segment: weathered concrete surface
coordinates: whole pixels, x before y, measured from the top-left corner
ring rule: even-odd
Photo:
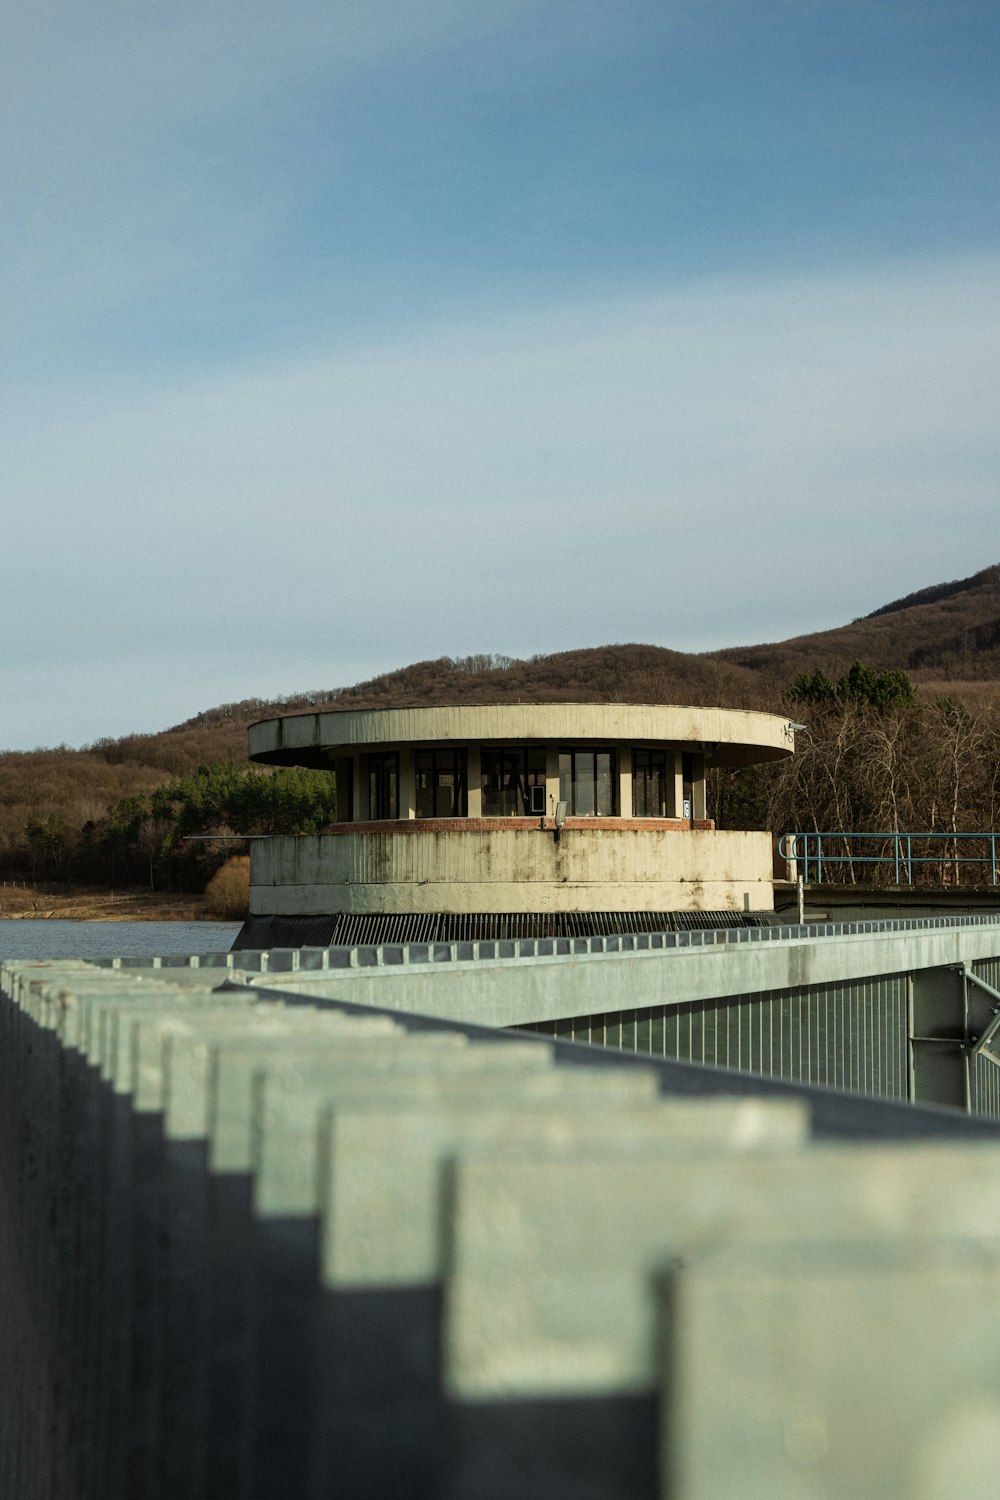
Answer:
[[[720,1073],[394,1014],[367,1015],[291,993],[234,985],[227,964],[178,973],[22,963],[0,967],[0,1494],[23,1500],[321,1496],[371,1500],[656,1500],[660,1472],[702,1486],[689,1494],[844,1499],[899,1493],[921,1500],[994,1495],[995,1386],[996,1130],[953,1111],[929,1111],[729,1075],[720,1098]],[[740,1299],[739,1281],[705,1262],[705,1295],[661,1304],[656,1287],[680,1245],[693,1278],[716,1246],[746,1255],[749,1240],[767,1244],[766,1276],[751,1276],[760,1310],[742,1306],[735,1353],[725,1299]],[[797,1487],[782,1491],[772,1463],[774,1423],[792,1459],[833,1456]],[[927,1460],[909,1489],[893,1491],[886,1469],[912,1440]],[[714,1435],[740,1452],[719,1481],[711,1411],[730,1413]],[[862,1280],[836,1282],[848,1240],[863,1247]],[[849,1468],[840,1434],[857,1422],[866,1463]],[[804,1256],[802,1272],[782,1261],[784,1285],[800,1279],[785,1307],[774,1268],[784,1254]],[[820,1149],[823,1130],[869,1140]],[[691,1403],[679,1406],[677,1381],[691,1378]],[[956,1234],[975,1242],[966,1262],[953,1244]],[[799,1389],[821,1410],[788,1407]],[[881,1296],[871,1290],[876,1257],[884,1270]],[[936,1138],[889,1149],[915,1131]],[[843,1324],[850,1362],[834,1347]]]
[[[363,831],[261,840],[251,845],[251,912],[255,915],[305,915],[344,912],[455,912],[695,910],[771,910],[771,838],[766,833],[737,831],[568,829],[557,842],[552,833],[535,828],[482,832],[465,831],[460,820],[449,831]]]
[[[684,1155],[641,1130],[626,1161],[594,1148],[586,1153],[545,1155],[498,1146],[490,1155],[458,1152],[453,1193],[456,1219],[447,1291],[447,1365],[453,1394],[480,1399],[513,1395],[595,1394],[653,1389],[658,1378],[654,1312],[657,1274],[713,1245],[749,1243],[852,1244],[903,1241],[914,1246],[964,1238],[990,1244],[1000,1264],[1000,1192],[995,1147],[874,1147],[862,1153],[842,1147]],[[561,1287],[587,1288],[587,1295],[566,1299]]]
[[[353,1108],[347,1101],[331,1106],[323,1160],[323,1272],[327,1285],[345,1287],[423,1283],[438,1280],[445,1270],[441,1223],[447,1205],[447,1172],[456,1153],[507,1153],[514,1149],[572,1159],[593,1148],[612,1159],[625,1159],[640,1142],[658,1141],[663,1150],[686,1156],[725,1151],[737,1155],[806,1144],[809,1121],[800,1101],[715,1099],[680,1103],[644,1094],[655,1081],[652,1073],[609,1074],[607,1096],[594,1088],[595,1078],[565,1070],[549,1077],[549,1098],[494,1095],[472,1101],[444,1097],[419,1109],[398,1098]],[[592,1107],[599,1096],[608,1107],[600,1114]]]
[[[765,1252],[734,1248],[697,1258],[675,1276],[664,1296],[664,1314],[670,1333],[664,1360],[664,1425],[672,1436],[661,1457],[662,1493],[674,1500],[812,1500],[821,1497],[874,1497],[878,1500],[986,1500],[1000,1492],[1000,1264],[997,1247],[954,1243],[921,1249],[900,1241],[894,1245],[826,1246],[821,1253],[773,1245]]]
[[[783,758],[792,753],[795,735],[787,718],[761,712],[669,705],[581,704],[562,703],[410,708],[355,711],[327,711],[269,719],[249,726],[249,758],[274,763],[301,764],[304,752],[373,748],[399,744],[489,743],[511,745],[540,741],[566,745],[671,742],[704,749],[713,764],[738,764]]]

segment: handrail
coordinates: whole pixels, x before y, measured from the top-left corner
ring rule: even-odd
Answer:
[[[830,831],[785,833],[778,841],[779,857],[801,865],[804,884],[823,884],[825,872],[834,867],[865,865],[892,867],[895,885],[914,886],[914,866],[937,865],[954,870],[955,884],[959,881],[959,866],[971,864],[989,868],[989,885],[999,885],[997,835],[996,831],[962,832],[919,831],[914,832],[868,831]],[[871,854],[863,852],[864,840],[892,846],[888,852]],[[982,853],[959,854],[959,845],[977,841],[983,846]],[[950,851],[923,854],[913,850],[936,845],[952,846]],[[837,853],[833,841],[843,846],[845,852]]]

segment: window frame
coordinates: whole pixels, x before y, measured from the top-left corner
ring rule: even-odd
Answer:
[[[414,809],[417,818],[437,818],[468,817],[468,799],[467,748],[451,746],[447,747],[421,747],[413,751],[414,781]],[[452,775],[451,808],[447,812],[440,809],[443,775]],[[421,798],[430,792],[430,812],[421,809]],[[429,776],[429,785],[421,786],[421,776]],[[421,758],[426,762],[422,767]]]
[[[559,749],[559,800],[567,802],[567,815],[577,817],[618,817],[619,799],[617,756],[614,746],[598,746],[594,747],[568,747]],[[581,799],[577,790],[586,784],[578,773],[578,763],[590,758],[591,785],[593,789],[593,810],[578,810]],[[608,775],[610,790],[610,808],[600,808],[599,803],[599,790],[601,783],[601,775],[598,763],[600,758],[607,756],[609,761]]]
[[[632,750],[632,800],[633,816],[640,818],[670,818],[673,801],[671,782],[673,774],[673,754],[662,747],[634,746]],[[654,769],[654,762],[657,770],[662,768],[660,811],[648,811],[648,791],[651,780],[650,772]],[[648,764],[640,770],[637,764],[639,758],[647,758]],[[637,794],[640,778],[643,790],[641,799]],[[641,811],[639,805],[640,799],[643,806]]]
[[[400,791],[400,756],[397,750],[369,754],[367,770],[369,799],[369,817],[371,821],[399,821]]]
[[[480,747],[480,778],[482,815],[489,817],[538,817],[539,813],[531,811],[531,788],[538,786],[545,788],[547,797],[547,747],[536,745],[509,746],[508,745]],[[487,784],[496,771],[488,763],[499,760],[501,785],[493,787]],[[513,799],[514,806],[490,806],[494,799]],[[531,758],[537,763],[533,766],[528,765]]]

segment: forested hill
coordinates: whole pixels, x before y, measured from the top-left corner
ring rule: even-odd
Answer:
[[[885,605],[848,625],[776,643],[731,648],[712,654],[712,660],[744,668],[769,679],[786,681],[801,671],[821,667],[831,675],[840,675],[857,659],[881,669],[903,668],[919,683],[935,684],[935,691],[954,682],[991,682],[1000,678],[1000,565],[993,565],[967,579],[932,586]]]
[[[88,748],[0,753],[0,877],[51,876],[66,871],[135,869],[134,851],[145,845],[151,879],[156,875],[157,841],[200,828],[251,827],[236,783],[215,777],[189,782],[199,767],[246,766],[247,725],[274,714],[330,709],[526,701],[676,702],[783,711],[783,694],[800,674],[826,676],[830,690],[857,659],[880,671],[900,668],[911,675],[919,696],[935,709],[946,701],[1000,725],[1000,565],[994,565],[968,579],[922,589],[839,628],[782,642],[695,655],[643,644],[610,645],[519,660],[497,655],[419,662],[352,686],[327,688],[278,700],[251,699],[216,707],[162,732],[100,740]],[[256,816],[262,828],[280,819],[290,832],[322,821],[323,810],[304,785],[258,786]],[[748,807],[739,816],[760,816]]]

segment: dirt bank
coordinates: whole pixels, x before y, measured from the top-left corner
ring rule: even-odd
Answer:
[[[208,911],[203,895],[168,894],[145,891],[99,891],[70,888],[39,887],[5,884],[0,886],[0,919],[43,919],[48,918],[89,921],[127,921],[144,920],[179,921],[218,920]]]

